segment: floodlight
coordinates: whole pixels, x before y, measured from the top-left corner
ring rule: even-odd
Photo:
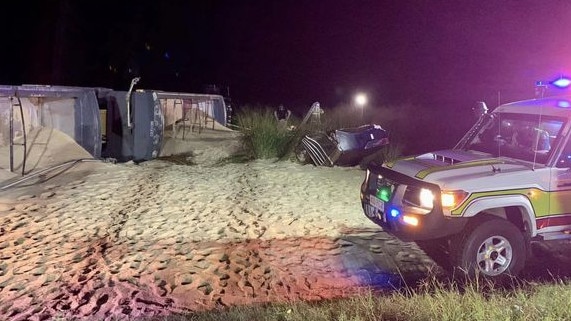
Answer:
[[[360,93],[356,95],[354,99],[355,99],[355,101],[356,105],[361,107],[367,104],[367,99],[368,101],[366,94],[362,93]]]

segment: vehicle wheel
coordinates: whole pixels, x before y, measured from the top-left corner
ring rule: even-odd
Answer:
[[[516,276],[523,268],[525,264],[527,252],[526,241],[523,234],[516,226],[505,220],[501,219],[491,219],[474,225],[465,232],[460,234],[459,240],[456,240],[451,243],[451,260],[454,267],[458,268],[470,278],[478,276],[482,276],[487,279],[500,283],[510,280],[512,276]]]

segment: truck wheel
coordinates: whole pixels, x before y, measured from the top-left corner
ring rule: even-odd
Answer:
[[[523,234],[516,226],[505,220],[501,219],[491,219],[474,225],[465,232],[461,234],[459,241],[451,243],[451,248],[452,261],[454,266],[461,269],[469,278],[473,278],[477,276],[482,276],[487,279],[501,283],[505,281],[510,280],[511,276],[515,276],[523,269],[526,259],[526,242]]]

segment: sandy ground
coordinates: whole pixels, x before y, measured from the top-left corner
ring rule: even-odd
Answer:
[[[23,138],[19,137],[15,140],[13,148],[12,164],[14,171],[10,173],[10,145],[0,146],[0,183],[12,178],[17,178],[21,176],[22,170],[27,174],[73,159],[92,158],[92,156],[84,149],[77,145],[73,139],[65,134],[53,128],[39,127],[30,131],[27,135],[27,140],[26,159],[24,168],[23,169],[24,153]]]
[[[155,160],[139,164],[80,163],[2,191],[0,195],[0,320],[43,320],[61,317],[83,319],[132,319],[236,305],[279,301],[312,300],[350,296],[369,286],[390,289],[401,285],[401,276],[411,279],[437,267],[414,244],[401,242],[389,236],[365,218],[360,207],[359,189],[364,173],[356,168],[329,168],[268,160],[239,164],[218,164],[218,159],[229,155],[238,145],[235,133],[205,132],[185,140],[165,141],[165,153],[187,151],[190,165],[180,165],[164,160]],[[72,155],[78,147],[66,142]]]

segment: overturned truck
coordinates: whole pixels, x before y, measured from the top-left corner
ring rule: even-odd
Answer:
[[[32,85],[21,86],[0,86],[0,168],[24,175],[39,168],[50,166],[39,160],[32,161],[32,157],[42,158],[48,148],[53,148],[54,135],[64,136],[79,145],[86,152],[73,154],[68,151],[60,151],[70,154],[70,158],[87,157],[95,159],[112,158],[122,162],[131,160],[138,162],[149,160],[159,156],[166,130],[186,129],[199,131],[209,127],[225,127],[227,123],[227,111],[223,96],[166,92],[154,90],[118,91],[106,88],[98,88]],[[41,143],[37,137],[43,137]]]

